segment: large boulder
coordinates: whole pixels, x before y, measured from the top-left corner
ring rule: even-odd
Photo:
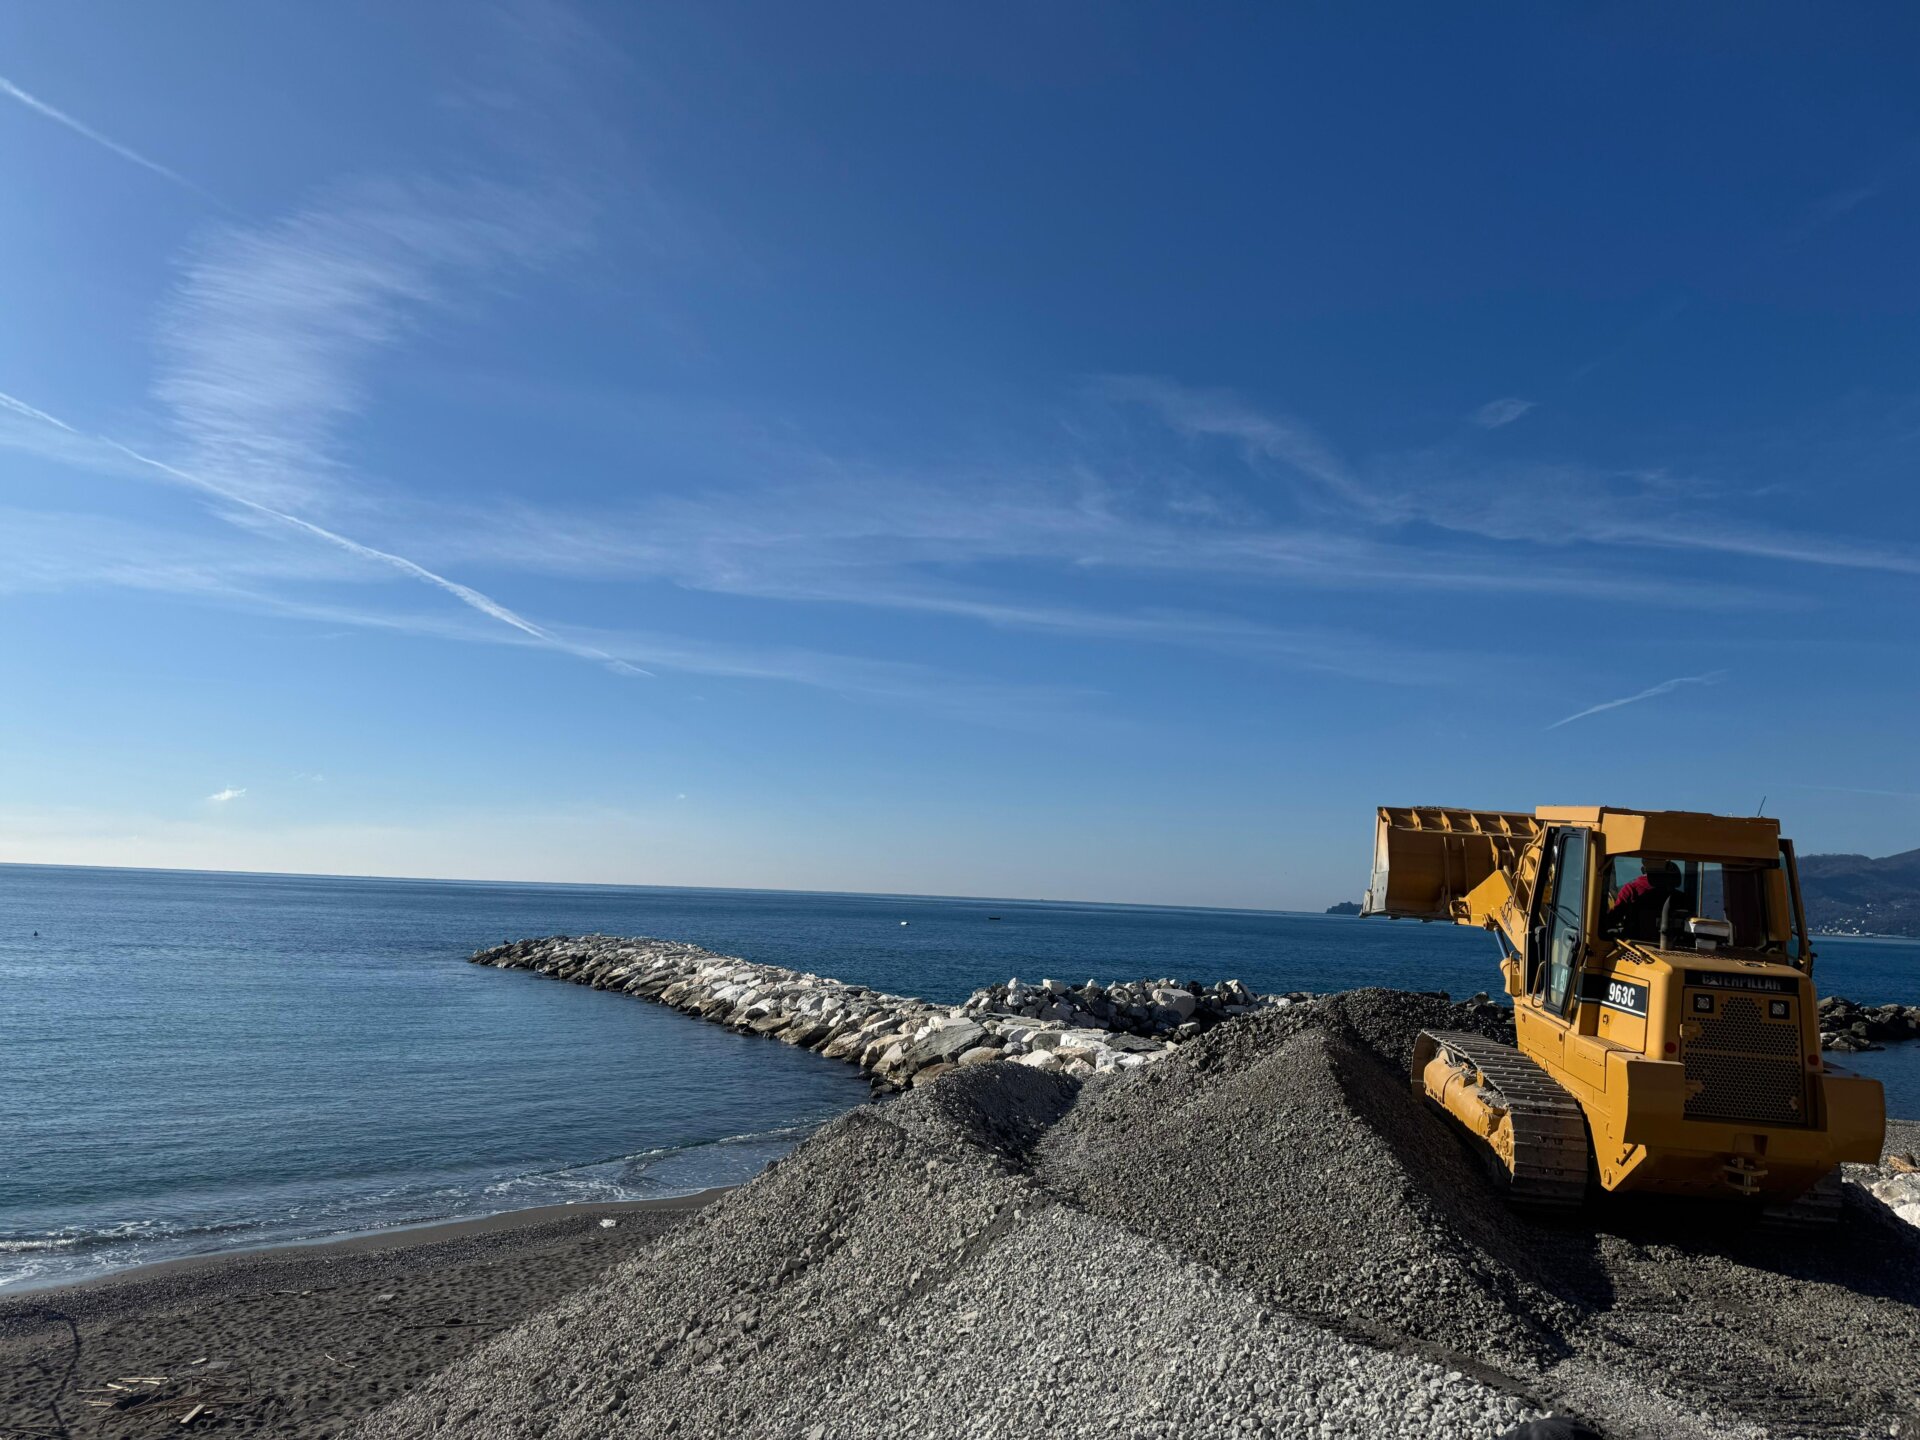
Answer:
[[[955,1062],[967,1051],[980,1046],[989,1036],[984,1026],[971,1021],[956,1021],[934,1029],[913,1044],[909,1052],[910,1060],[919,1065]]]
[[[1187,990],[1161,986],[1152,992],[1157,1005],[1171,1011],[1178,1016],[1180,1024],[1192,1018],[1198,1006],[1197,998]]]

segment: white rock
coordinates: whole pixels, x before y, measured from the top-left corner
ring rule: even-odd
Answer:
[[[1166,987],[1153,990],[1153,997],[1156,1003],[1175,1012],[1183,1022],[1191,1018],[1197,1007],[1197,999],[1184,989]]]
[[[1081,1027],[1074,1027],[1055,1032],[1060,1036],[1058,1043],[1062,1046],[1092,1051],[1099,1051],[1109,1048],[1107,1042],[1109,1032]]]

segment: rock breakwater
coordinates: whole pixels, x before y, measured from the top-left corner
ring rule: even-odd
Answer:
[[[1822,1049],[1847,1053],[1880,1050],[1887,1044],[1920,1039],[1920,1006],[1904,1006],[1892,1003],[1875,1006],[1865,1006],[1844,997],[1828,995],[1819,1000],[1818,1020]]]
[[[1091,979],[1076,987],[1048,978],[1030,986],[1016,978],[973,992],[962,1008],[972,1015],[1015,1016],[1076,1028],[1104,1029],[1154,1039],[1190,1040],[1220,1022],[1264,1008],[1281,1008],[1313,998],[1306,991],[1277,996],[1257,994],[1236,979],[1209,986],[1165,978],[1103,985]]]
[[[856,1064],[881,1088],[900,1090],[964,1066],[1002,1059],[1077,1079],[1145,1066],[1224,1019],[1304,1001],[1307,995],[1260,996],[1235,980],[1211,986],[1167,980],[1073,986],[1049,979],[1028,986],[1017,979],[979,991],[960,1006],[946,1006],[666,940],[593,935],[520,940],[474,953],[472,963],[533,973],[653,1000],[691,1015]]]

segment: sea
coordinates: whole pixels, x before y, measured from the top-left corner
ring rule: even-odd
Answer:
[[[512,938],[593,933],[657,936],[948,1003],[996,979],[1238,978],[1259,991],[1326,991],[1370,984],[1467,995],[1499,985],[1492,937],[1455,927],[1281,912],[923,897],[0,866],[0,1290],[40,1287],[167,1259],[564,1203],[668,1197],[744,1180],[869,1093],[854,1068],[614,994],[465,963],[471,951]],[[1920,941],[1832,937],[1818,941],[1820,989],[1868,1002],[1920,1003]],[[1890,1114],[1920,1116],[1920,1043],[1848,1062],[1886,1081]]]

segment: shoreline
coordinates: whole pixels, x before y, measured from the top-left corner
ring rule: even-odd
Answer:
[[[738,1186],[718,1186],[678,1196],[621,1201],[601,1201],[528,1207],[469,1217],[414,1222],[318,1238],[271,1242],[161,1259],[71,1279],[54,1277],[0,1288],[0,1322],[14,1301],[28,1299],[41,1303],[51,1296],[172,1277],[211,1277],[221,1270],[282,1258],[290,1262],[403,1251],[573,1219],[612,1217],[638,1213],[688,1211],[712,1202]]]
[[[642,1254],[733,1186],[682,1197],[541,1207],[302,1242],[182,1257],[63,1283],[0,1292],[0,1434],[65,1434],[75,1440],[153,1434],[160,1420],[169,1428],[204,1398],[245,1431],[286,1436],[337,1434],[487,1341]]]
[[[711,1187],[682,1196],[535,1206],[472,1217],[411,1223],[323,1238],[270,1243],[169,1258],[73,1279],[55,1279],[0,1289],[0,1328],[14,1310],[164,1280],[198,1285],[223,1280],[231,1272],[312,1261],[324,1262],[358,1256],[404,1255],[458,1242],[498,1235],[514,1242],[535,1229],[633,1215],[682,1215],[704,1208],[740,1186]],[[1920,1152],[1920,1118],[1887,1116],[1883,1155]]]

